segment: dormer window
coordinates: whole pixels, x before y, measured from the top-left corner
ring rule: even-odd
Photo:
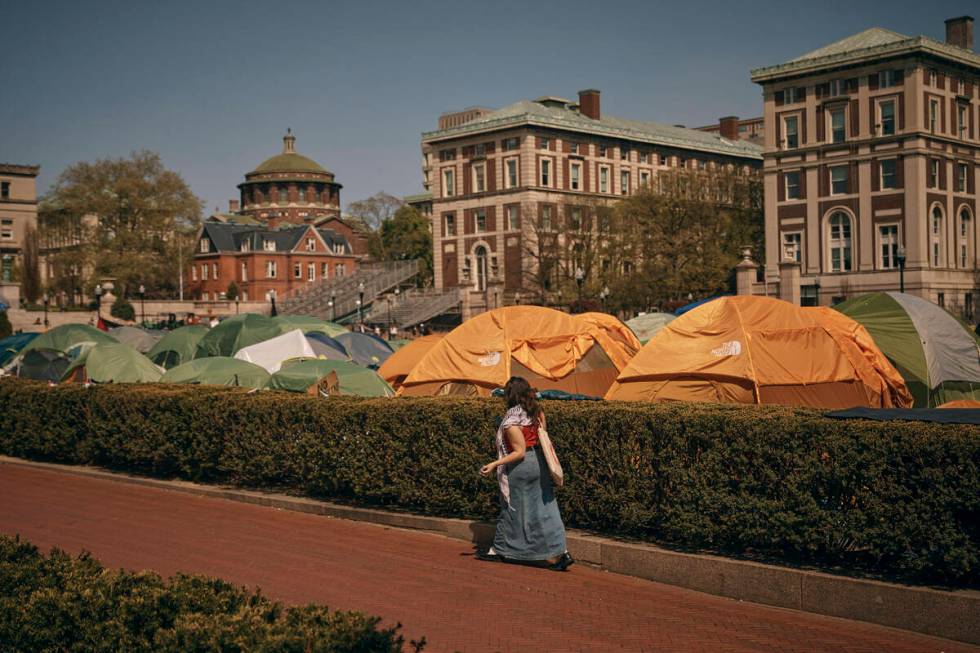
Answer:
[[[243,252],[248,252],[251,250],[250,241],[246,239],[247,240],[243,240],[240,244],[240,251]]]
[[[316,251],[316,238],[308,238],[306,242],[306,251]]]
[[[270,239],[263,239],[263,250],[272,252],[276,251],[276,244],[274,240]]]
[[[201,253],[209,253],[210,249],[209,239],[205,237],[201,239],[199,244]]]

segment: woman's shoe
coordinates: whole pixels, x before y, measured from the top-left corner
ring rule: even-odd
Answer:
[[[483,561],[494,562],[506,562],[506,559],[502,556],[498,554],[492,554],[488,552],[476,552],[476,558]]]
[[[560,556],[556,562],[548,565],[548,569],[554,571],[566,571],[575,561],[567,551]]]

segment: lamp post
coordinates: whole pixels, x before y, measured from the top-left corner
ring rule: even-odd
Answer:
[[[814,296],[815,306],[820,306],[820,290],[821,286],[819,277],[814,277],[814,283],[813,281],[814,291]]]
[[[329,299],[328,305],[331,310],[331,321],[336,322],[335,303],[335,296],[334,292],[331,292],[330,301]]]
[[[139,291],[141,307],[141,324],[145,326],[145,287],[142,283],[139,287]]]
[[[42,299],[44,307],[44,319],[43,324],[46,331],[49,324],[48,314],[50,298],[47,292],[42,295]]]
[[[97,316],[96,324],[100,318],[101,320],[101,298],[103,294],[103,289],[101,284],[97,284],[94,290],[97,305],[96,310],[96,318]]]
[[[585,275],[585,271],[581,267],[577,267],[575,273],[575,279],[577,284],[578,290],[578,299],[581,300],[582,296],[582,291]]]
[[[357,312],[357,320],[358,324],[362,324],[362,299],[358,298],[356,302]]]
[[[562,290],[559,288],[557,292],[558,304],[558,310],[561,310],[562,302]]]
[[[361,323],[362,321],[361,307],[363,306],[364,299],[364,295],[365,287],[363,282],[359,282],[358,287],[359,298],[357,303],[358,311],[358,322]]]
[[[904,246],[899,246],[897,249],[895,258],[899,268],[900,280],[900,292],[904,294],[904,270],[906,259],[906,252]]]
[[[609,286],[605,285],[600,292],[600,297],[602,301],[603,308],[603,312],[607,312],[607,299],[610,293]]]

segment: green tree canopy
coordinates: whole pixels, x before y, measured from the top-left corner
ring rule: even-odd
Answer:
[[[413,207],[404,204],[393,216],[382,223],[379,231],[382,260],[407,260],[416,259],[420,261],[419,286],[430,286],[433,275],[433,242],[428,219]]]

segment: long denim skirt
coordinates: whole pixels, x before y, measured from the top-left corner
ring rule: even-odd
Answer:
[[[507,466],[510,501],[509,506],[501,496],[501,510],[493,543],[495,553],[512,559],[530,561],[542,560],[560,555],[566,551],[565,531],[545,458],[539,447],[527,450],[523,460]]]

